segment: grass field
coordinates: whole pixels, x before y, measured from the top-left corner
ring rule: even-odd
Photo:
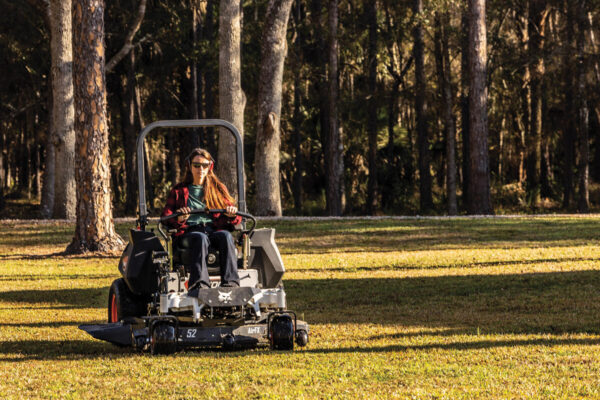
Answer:
[[[116,257],[67,257],[56,255],[68,245],[73,227],[62,223],[0,222],[0,398],[444,398],[600,398],[600,218],[530,218],[394,220],[340,220],[313,222],[264,222],[278,229],[277,239],[287,270],[285,284],[289,307],[304,315],[312,330],[308,348],[291,352],[256,350],[239,352],[195,351],[157,357],[135,353],[95,340],[76,327],[80,324],[104,322],[109,284],[118,277]],[[118,225],[120,233],[126,235],[128,224]]]

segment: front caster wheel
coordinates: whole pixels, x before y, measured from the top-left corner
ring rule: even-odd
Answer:
[[[287,314],[282,314],[274,317],[271,322],[270,331],[270,337],[271,349],[276,350],[293,350],[294,344],[294,323],[292,317]]]
[[[151,354],[155,355],[160,354],[164,354],[166,355],[174,353],[176,350],[176,341],[177,343],[175,328],[173,325],[166,323],[161,323],[155,325],[152,333],[150,347],[151,347]]]
[[[307,345],[308,341],[308,335],[307,331],[302,329],[303,330],[300,330],[296,331],[296,344],[301,347],[303,347]]]

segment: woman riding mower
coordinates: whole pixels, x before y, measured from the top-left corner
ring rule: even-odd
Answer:
[[[207,265],[207,259],[209,244],[219,250],[219,261],[221,281],[221,287],[239,287],[239,278],[234,240],[230,232],[233,227],[241,222],[241,217],[236,215],[237,209],[234,205],[234,200],[225,186],[213,172],[214,162],[209,152],[200,148],[195,148],[186,158],[186,173],[183,181],[172,188],[162,213],[163,218],[176,212],[183,213],[177,219],[173,218],[166,221],[168,225],[178,230],[174,235],[175,245],[186,243],[182,247],[192,249],[192,255],[193,263],[190,267],[190,274],[188,286],[188,294],[194,296],[200,288],[210,288],[210,282]],[[193,209],[226,209],[224,214],[189,214]]]

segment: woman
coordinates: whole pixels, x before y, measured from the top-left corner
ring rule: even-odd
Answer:
[[[196,148],[186,158],[186,173],[183,181],[172,188],[161,216],[167,216],[177,212],[183,213],[177,219],[173,218],[166,222],[178,231],[174,234],[176,243],[187,242],[184,247],[192,249],[194,262],[191,266],[188,287],[189,295],[196,295],[199,288],[211,288],[206,261],[209,243],[219,250],[219,262],[222,287],[239,287],[239,279],[234,240],[229,230],[235,225],[240,223],[241,217],[236,215],[237,209],[234,205],[234,200],[228,192],[226,187],[213,172],[214,160],[207,150]],[[193,209],[226,209],[225,214],[188,214]]]

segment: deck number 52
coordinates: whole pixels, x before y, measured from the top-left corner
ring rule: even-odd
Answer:
[[[187,332],[187,338],[194,338],[196,337],[197,329],[188,329]]]

